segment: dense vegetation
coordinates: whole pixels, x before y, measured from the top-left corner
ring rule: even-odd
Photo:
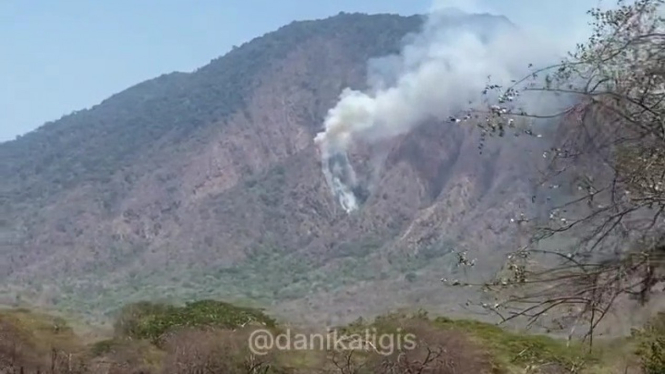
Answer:
[[[398,348],[393,352],[357,348],[339,349],[313,348],[288,351],[270,350],[267,355],[253,354],[249,348],[249,335],[256,329],[270,328],[276,334],[293,326],[278,325],[260,311],[215,301],[207,300],[180,306],[146,303],[128,304],[118,316],[113,336],[103,335],[91,339],[79,335],[62,319],[24,309],[4,310],[0,312],[0,370],[49,371],[55,373],[141,372],[148,373],[379,373],[409,373],[421,368],[424,372],[449,373],[493,373],[500,374],[523,373],[575,373],[604,374],[634,372],[642,366],[647,374],[662,373],[664,359],[661,340],[665,333],[662,315],[658,315],[647,327],[636,331],[633,338],[602,342],[589,353],[587,347],[546,337],[506,331],[496,326],[468,320],[454,320],[442,317],[431,319],[423,311],[413,314],[388,314],[371,321],[360,320],[337,328],[338,336],[365,336],[366,330],[377,334],[414,334],[417,345]],[[322,333],[300,328],[301,333]],[[248,316],[256,322],[248,324]]]
[[[279,79],[284,80],[303,96],[314,98],[311,103],[294,103],[305,108],[308,116],[300,121],[311,127],[319,126],[321,113],[341,90],[340,73],[329,75],[318,67],[334,64],[316,53],[303,53],[289,63],[305,65],[301,72],[279,74],[284,57],[308,44],[324,50],[329,44],[339,44],[348,60],[340,69],[363,70],[368,59],[398,51],[404,34],[417,30],[423,20],[416,16],[342,14],[325,20],[296,22],[241,45],[194,72],[167,74],[125,90],[91,108],[72,113],[14,141],[0,144],[0,252],[9,254],[0,266],[2,303],[40,300],[71,313],[113,312],[119,303],[146,299],[158,295],[165,300],[189,300],[216,297],[228,299],[249,298],[261,301],[299,297],[322,288],[334,289],[357,280],[358,276],[377,278],[385,275],[356,271],[365,261],[369,247],[362,243],[345,243],[349,259],[331,276],[312,261],[287,252],[302,248],[304,240],[291,234],[284,201],[293,194],[278,171],[285,165],[268,165],[275,170],[269,176],[240,164],[241,182],[227,195],[197,200],[201,214],[188,206],[193,194],[190,182],[175,170],[180,161],[202,150],[213,133],[219,133],[238,117],[246,117],[248,103],[256,89]],[[194,253],[248,251],[247,259],[233,266],[191,256],[184,261],[172,253],[190,250]],[[161,248],[151,248],[151,238],[167,230],[169,221],[179,226],[197,220],[197,229],[181,240],[171,236]],[[259,219],[264,217],[271,225],[258,230],[230,220],[243,204],[252,204]],[[219,227],[251,236],[239,250],[220,240]],[[59,264],[32,275],[22,271],[41,260]],[[154,250],[163,264],[152,270],[144,255]],[[252,118],[258,125],[247,132],[256,132],[264,118]],[[256,117],[276,115],[254,109]],[[255,243],[271,235],[277,239]],[[76,252],[77,261],[66,260]],[[362,78],[352,83],[362,86]],[[43,287],[47,280],[53,287]],[[318,69],[310,73],[309,65]],[[325,280],[337,279],[332,285]]]
[[[240,308],[226,303],[209,300],[205,300],[185,304],[182,308],[170,305],[147,303],[132,304],[124,308],[117,319],[114,327],[117,335],[121,336],[139,339],[146,339],[155,342],[162,338],[163,334],[175,328],[189,327],[210,326],[221,328],[232,328],[242,325],[256,323],[270,327],[275,327],[275,321],[260,312],[247,308]]]

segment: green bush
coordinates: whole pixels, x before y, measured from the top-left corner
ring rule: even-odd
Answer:
[[[647,374],[656,374],[665,373],[665,312],[660,312],[640,330],[634,330],[632,335],[637,341],[637,354],[640,359],[643,370]]]
[[[120,313],[114,326],[116,336],[140,339],[148,339],[156,343],[163,334],[177,327],[189,327],[212,326],[230,329],[250,323],[259,323],[271,327],[275,327],[275,320],[267,316],[257,309],[239,307],[223,302],[211,300],[204,300],[190,303],[182,307],[164,304],[145,302],[127,305]]]
[[[108,339],[106,340],[98,341],[91,346],[91,353],[93,357],[99,357],[110,352],[112,350],[116,343],[116,341],[112,339]]]

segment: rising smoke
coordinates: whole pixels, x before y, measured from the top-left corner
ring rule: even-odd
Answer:
[[[427,120],[434,119],[443,121],[479,102],[490,75],[494,83],[508,83],[525,75],[529,63],[537,64],[551,61],[558,56],[551,43],[530,38],[504,18],[474,14],[483,11],[478,7],[465,7],[465,11],[448,7],[455,4],[438,1],[432,8],[418,34],[408,36],[399,54],[375,59],[369,62],[368,90],[361,92],[347,88],[342,93],[336,106],[330,109],[324,123],[324,130],[314,138],[321,151],[323,173],[335,197],[346,211],[350,212],[358,208],[358,198],[353,191],[358,187],[356,175],[347,155],[348,147],[356,140],[362,140],[369,143],[403,134]]]

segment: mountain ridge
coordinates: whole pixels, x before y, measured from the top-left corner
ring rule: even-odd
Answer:
[[[84,310],[98,318],[113,312],[118,304],[156,297],[179,301],[197,298],[251,299],[286,315],[305,314],[313,321],[340,321],[402,305],[436,304],[453,312],[466,294],[441,290],[438,280],[444,273],[456,273],[454,251],[462,248],[485,260],[478,263],[478,273],[486,276],[514,240],[510,220],[531,196],[530,183],[521,174],[528,165],[523,154],[538,148],[511,141],[488,145],[481,156],[478,151],[479,134],[458,124],[427,122],[405,135],[373,145],[357,143],[349,155],[370,192],[360,211],[348,216],[332,197],[322,175],[318,151],[312,141],[328,109],[334,105],[343,87],[365,89],[368,59],[399,52],[404,36],[418,30],[423,20],[418,16],[342,14],[325,20],[296,22],[244,44],[192,73],[171,73],[134,86],[91,108],[66,117],[16,141],[0,144],[0,199],[5,219],[0,228],[10,238],[0,249],[7,260],[0,268],[0,303],[28,300],[66,310]],[[485,21],[470,25],[485,27]]]

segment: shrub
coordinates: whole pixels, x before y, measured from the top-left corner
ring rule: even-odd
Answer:
[[[634,330],[632,335],[637,341],[637,350],[636,354],[639,356],[643,370],[647,374],[665,373],[665,312],[660,312],[640,330]]]
[[[204,300],[188,303],[183,307],[145,302],[129,305],[122,310],[115,324],[114,329],[117,336],[122,336],[141,339],[147,339],[156,343],[163,334],[177,327],[190,327],[211,326],[231,329],[253,323],[257,323],[271,327],[275,327],[275,321],[257,309],[239,307],[223,302],[211,300]]]
[[[176,331],[165,338],[164,345],[167,354],[162,365],[163,374],[171,374],[226,373],[230,374],[239,373],[274,373],[273,368],[274,359],[271,355],[263,356],[256,356],[251,353],[247,344],[248,338],[247,329],[237,331],[197,328],[199,329],[186,328]]]
[[[378,374],[393,373],[397,374],[408,373],[436,373],[445,374],[468,373],[485,374],[501,372],[495,365],[489,352],[471,340],[465,332],[461,331],[435,328],[424,315],[410,317],[397,315],[383,316],[370,324],[361,319],[339,330],[341,334],[351,336],[355,335],[362,337],[367,329],[373,330],[377,339],[368,343],[368,348],[361,350],[334,350],[330,352],[328,366],[332,372],[347,373],[374,373]],[[391,337],[389,341],[384,338]]]

